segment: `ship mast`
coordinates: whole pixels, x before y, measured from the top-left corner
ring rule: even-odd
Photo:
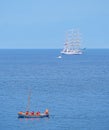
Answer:
[[[26,109],[26,111],[29,111],[30,109],[30,99],[31,95],[31,91],[30,89],[28,97],[28,101]]]

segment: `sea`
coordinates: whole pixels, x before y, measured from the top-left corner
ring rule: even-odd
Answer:
[[[109,130],[109,49],[86,49],[82,55],[62,55],[62,58],[57,58],[60,54],[60,49],[1,49],[0,52],[0,130]],[[49,118],[18,118],[18,111],[27,111],[28,100],[29,94],[31,90],[29,111],[38,112],[36,111],[44,112],[46,108],[48,109],[50,114]]]

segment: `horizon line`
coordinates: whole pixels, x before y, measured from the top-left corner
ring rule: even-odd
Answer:
[[[38,50],[42,49],[46,49],[44,50],[48,49],[52,49],[50,50],[57,49],[64,49],[62,48],[0,48],[0,50],[5,49],[15,50],[13,49],[17,50],[16,49],[20,50],[21,49],[26,49],[24,50],[29,49],[34,49],[32,50],[38,49],[36,50],[40,49]],[[82,48],[85,49],[109,49],[109,48]]]

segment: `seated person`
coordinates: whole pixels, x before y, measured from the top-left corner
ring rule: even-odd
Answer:
[[[28,115],[29,113],[29,111],[26,111],[25,114]]]
[[[39,110],[37,113],[36,111],[36,115],[40,115],[40,114]]]

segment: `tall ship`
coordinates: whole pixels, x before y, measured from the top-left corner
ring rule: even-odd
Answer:
[[[80,34],[79,30],[69,30],[66,35],[66,42],[65,40],[64,49],[60,52],[63,54],[67,54],[78,55],[83,54],[83,52],[80,46],[81,46],[80,42],[81,44]]]

